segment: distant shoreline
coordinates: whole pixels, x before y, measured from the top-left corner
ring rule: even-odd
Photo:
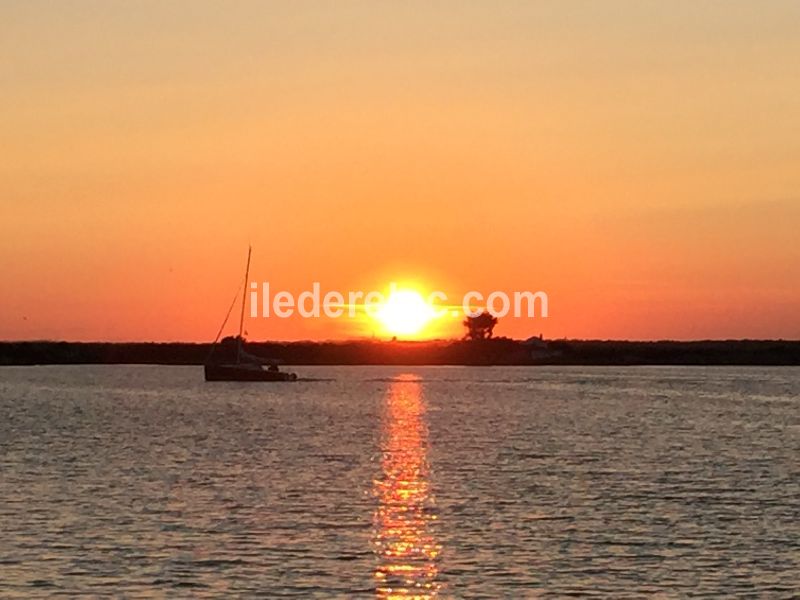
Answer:
[[[265,359],[277,359],[289,365],[385,365],[407,366],[438,365],[468,366],[489,365],[523,366],[538,365],[620,365],[713,365],[800,366],[800,341],[769,340],[675,341],[559,340],[494,338],[480,341],[449,340],[416,342],[361,340],[333,342],[247,342],[247,351]],[[200,365],[204,363],[211,347],[209,343],[105,342],[14,341],[0,343],[0,365],[10,366],[58,364],[127,364]]]

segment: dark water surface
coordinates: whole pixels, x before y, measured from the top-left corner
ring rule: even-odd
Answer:
[[[519,598],[592,594],[602,597],[683,597],[688,595],[790,597],[800,593],[800,369],[785,368],[299,368],[300,375],[332,380],[276,384],[204,383],[198,367],[76,366],[0,368],[0,597],[90,596],[195,598],[218,597],[428,597]]]

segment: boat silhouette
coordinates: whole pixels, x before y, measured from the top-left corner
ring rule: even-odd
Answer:
[[[234,338],[226,338],[219,343],[220,336],[234,307],[238,293],[230,307],[209,352],[204,365],[205,381],[294,381],[298,379],[295,373],[279,371],[277,360],[265,361],[245,351],[244,344],[243,329],[247,287],[252,250],[249,246],[242,296],[240,319],[238,336]],[[235,342],[234,352],[230,352],[231,341]],[[267,369],[263,369],[265,364],[269,365]],[[235,358],[229,355],[235,353]]]

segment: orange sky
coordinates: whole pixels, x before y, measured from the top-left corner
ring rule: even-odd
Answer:
[[[541,333],[549,336],[656,339],[800,337],[800,4],[793,2],[460,2],[212,3],[4,2],[0,15],[0,339],[141,340],[205,340],[213,338],[241,277],[248,243],[254,246],[252,279],[299,292],[318,280],[325,290],[380,289],[393,280],[407,280],[457,296],[467,290],[543,290],[549,295],[549,319],[503,319],[496,333],[518,337]],[[294,319],[247,322],[250,338],[344,338],[372,333],[363,322]]]

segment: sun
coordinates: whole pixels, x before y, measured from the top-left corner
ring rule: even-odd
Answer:
[[[417,292],[412,290],[393,290],[385,303],[378,308],[375,316],[385,331],[393,335],[418,335],[435,316],[434,308]]]

